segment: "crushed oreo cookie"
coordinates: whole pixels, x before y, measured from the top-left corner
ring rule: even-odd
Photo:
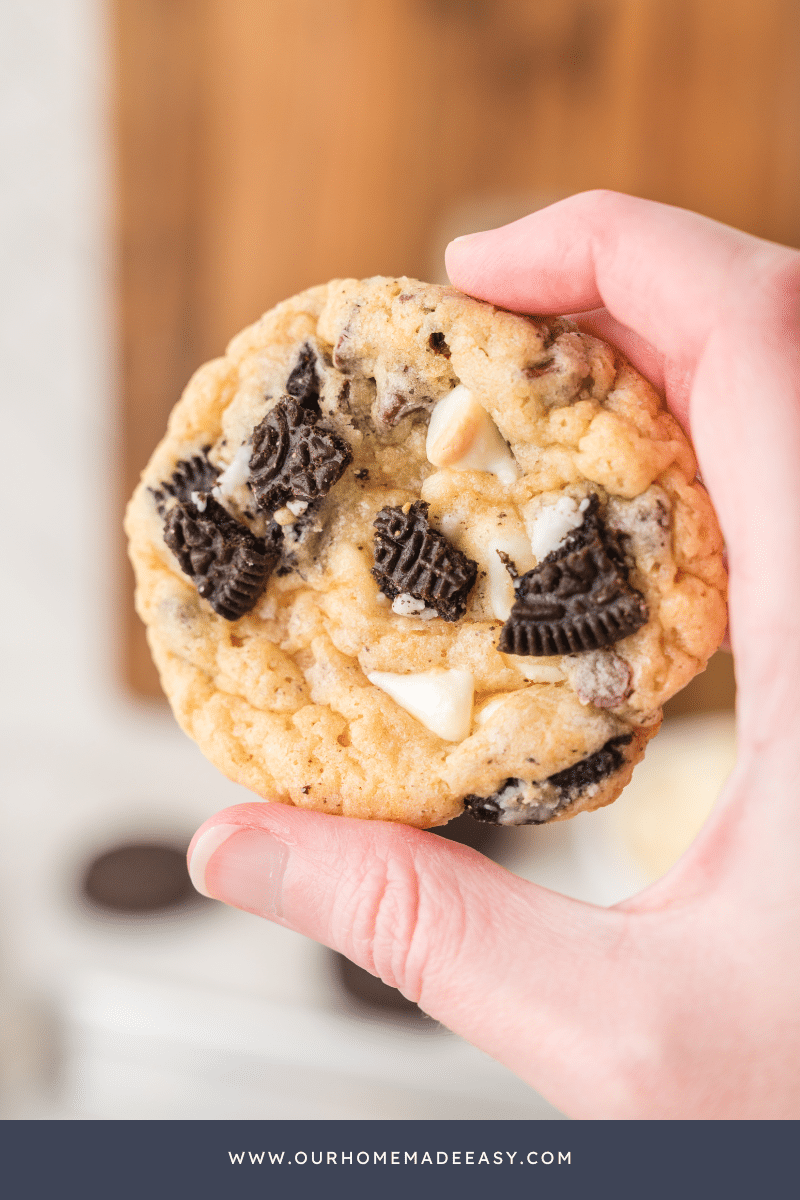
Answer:
[[[205,447],[201,452],[187,459],[178,462],[169,481],[162,483],[160,487],[152,491],[158,511],[163,518],[170,497],[182,502],[190,502],[194,494],[203,495],[210,493],[216,482],[219,471],[208,459],[207,454],[209,447]]]
[[[611,738],[597,751],[567,768],[539,782],[530,782],[517,778],[507,778],[492,796],[467,795],[464,801],[466,811],[478,820],[490,823],[512,825],[545,823],[571,805],[587,792],[594,789],[622,767],[625,761],[624,747],[632,741],[632,734]]]
[[[451,356],[451,352],[447,344],[444,333],[439,331],[431,334],[428,339],[428,346],[433,352],[449,359]]]
[[[299,353],[298,361],[290,373],[286,386],[286,393],[295,398],[302,407],[310,411],[319,413],[320,383],[316,362],[316,355],[310,344],[306,343],[302,347]]]
[[[343,437],[317,425],[318,415],[306,407],[295,396],[286,396],[272,409],[254,430],[252,438],[253,450],[250,460],[250,486],[259,508],[272,513],[291,500],[310,502],[326,495],[338,480],[352,459],[352,449]]]
[[[444,535],[431,528],[427,518],[428,504],[417,500],[405,510],[388,506],[381,510],[374,523],[376,531],[374,542],[375,564],[372,573],[384,595],[392,600],[403,593],[422,601],[447,621],[455,621],[464,616],[468,597],[477,577],[477,563],[451,544]]]
[[[635,632],[648,621],[648,610],[643,596],[628,584],[628,571],[620,534],[606,528],[599,513],[599,499],[595,493],[590,499],[582,524],[567,536],[563,545],[552,551],[535,568],[514,580],[516,600],[501,633],[498,648],[505,653],[532,656],[547,656],[593,650],[610,645]],[[507,560],[510,573],[516,574]]]
[[[212,497],[207,496],[202,511],[190,500],[178,500],[167,513],[164,525],[164,541],[177,558],[182,571],[193,581],[199,593],[219,615],[230,621],[236,620],[254,607],[262,593],[272,570],[280,557],[281,535],[279,527],[273,522],[265,539],[256,538],[250,531],[227,513]]]

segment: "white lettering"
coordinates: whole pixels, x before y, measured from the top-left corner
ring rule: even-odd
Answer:
[[[474,1151],[469,1150],[465,1152],[465,1164],[469,1165],[473,1165],[474,1159]]]
[[[236,1163],[241,1165],[243,1162],[245,1152],[244,1151],[237,1154],[229,1151],[229,1155],[231,1163],[232,1164]]]
[[[348,1156],[343,1151],[341,1154],[341,1162],[343,1166],[346,1160],[352,1166],[353,1159],[353,1155],[351,1151]]]
[[[387,1162],[387,1151],[381,1152],[373,1151],[373,1163],[382,1162],[385,1166]]]
[[[413,1152],[405,1152],[405,1158],[404,1160],[406,1164],[413,1162],[415,1166],[417,1163],[417,1152],[415,1151]]]
[[[307,1161],[307,1153],[304,1151],[299,1151],[295,1153],[294,1158],[295,1163],[299,1165],[304,1165]],[[300,1157],[302,1154],[302,1158]]]
[[[546,1165],[551,1165],[554,1161],[554,1156],[552,1152],[546,1151],[541,1154],[541,1162]]]
[[[518,1152],[508,1152],[507,1150],[506,1154],[509,1160],[509,1162],[512,1166],[517,1153]]]
[[[253,1152],[249,1152],[249,1156],[251,1164],[257,1163],[262,1166],[265,1152],[260,1152],[260,1154],[254,1154]]]
[[[527,1162],[532,1165],[536,1165],[538,1158],[538,1154],[534,1151],[530,1151],[527,1156]]]
[[[479,1157],[478,1163],[479,1165],[483,1163],[489,1164],[489,1160],[488,1156],[485,1152],[481,1152],[480,1159]]]
[[[319,1158],[315,1160],[313,1149],[311,1155],[311,1161],[313,1165],[321,1165],[323,1160],[323,1155],[321,1151],[319,1153]]]
[[[328,1165],[332,1164],[336,1166],[336,1152],[328,1151],[326,1160]]]
[[[493,1160],[495,1164],[502,1165],[503,1159],[501,1151],[495,1151],[493,1154]]]
[[[279,1152],[268,1152],[270,1162],[271,1166],[276,1164],[281,1165],[283,1164],[284,1155],[284,1151]]]
[[[356,1162],[361,1165],[369,1164],[369,1152],[357,1152],[356,1158]]]
[[[429,1152],[425,1151],[421,1160],[421,1165],[427,1161],[427,1163],[432,1165],[432,1159]]]
[[[446,1164],[448,1160],[448,1156],[447,1152],[437,1151],[436,1154],[437,1165],[441,1165]]]
[[[571,1165],[571,1152],[558,1152],[558,1163],[560,1164],[563,1162]]]
[[[399,1151],[391,1151],[391,1161],[392,1165],[399,1165]]]
[[[461,1151],[453,1151],[452,1153],[451,1160],[453,1165],[461,1165]]]

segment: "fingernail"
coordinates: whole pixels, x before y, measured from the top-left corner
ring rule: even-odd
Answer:
[[[212,827],[204,832],[196,843],[188,865],[188,869],[191,881],[196,890],[208,898],[215,898],[206,886],[206,871],[210,860],[218,848],[234,834],[242,832],[244,827],[239,825],[220,824]]]
[[[189,865],[190,878],[198,891],[207,896],[244,910],[268,917],[282,917],[282,886],[285,867],[289,857],[287,848],[264,829],[242,826],[221,824],[210,828],[196,842]]]

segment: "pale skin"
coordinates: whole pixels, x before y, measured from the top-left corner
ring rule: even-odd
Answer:
[[[787,1118],[800,1116],[800,375],[800,252],[753,238],[688,212],[612,193],[594,192],[572,197],[503,228],[453,242],[446,253],[450,279],[462,291],[519,312],[580,314],[580,324],[614,342],[665,395],[672,412],[690,432],[725,535],[730,565],[730,633],[738,684],[738,764],[703,831],[678,864],[657,884],[610,910],[581,903],[526,882],[465,847],[404,826],[331,817],[278,804],[248,803],[214,815],[192,839],[190,863],[201,834],[216,830],[192,865],[195,881],[215,898],[287,926],[336,949],[419,1003],[426,1012],[505,1064],[567,1114],[579,1118]]]

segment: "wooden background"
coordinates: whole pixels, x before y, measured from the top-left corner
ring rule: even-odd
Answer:
[[[113,115],[116,150],[117,265],[121,395],[120,511],[164,426],[167,414],[195,366],[221,352],[230,336],[281,298],[333,276],[384,273],[441,278],[441,251],[449,236],[512,219],[538,205],[589,187],[606,186],[694,209],[768,238],[800,245],[800,4],[792,0],[365,0],[111,0]],[[141,627],[126,603],[120,636],[124,685],[142,697],[161,695]],[[711,669],[672,705],[672,712],[730,704],[733,686],[730,662],[718,656]]]

